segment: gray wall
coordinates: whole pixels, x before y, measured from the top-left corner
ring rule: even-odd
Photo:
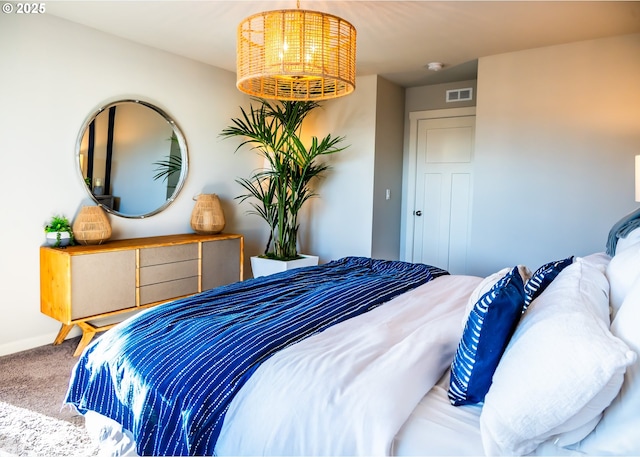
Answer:
[[[404,89],[378,76],[376,115],[376,130],[373,206],[372,246],[371,257],[393,260],[399,259],[400,245],[400,227],[402,192],[402,150],[404,126],[403,120],[404,106]],[[387,189],[390,193],[387,200]]]
[[[520,263],[534,269],[545,262],[570,255],[585,255],[604,250],[609,229],[619,219],[636,208],[633,191],[634,180],[633,171],[634,156],[640,152],[640,35],[634,34],[480,58],[478,69],[472,222],[469,245],[469,273],[484,276],[504,267]],[[445,86],[407,89],[406,113],[440,108]],[[408,130],[405,130],[405,158],[408,153]],[[404,186],[407,181],[405,162]]]
[[[640,35],[636,34],[480,58],[479,67],[472,227],[470,243],[470,272],[483,275],[507,265],[523,263],[533,269],[548,261],[569,255],[583,255],[604,250],[609,229],[616,221],[638,206],[634,201],[634,156],[640,152]]]
[[[376,75],[358,78],[356,91],[351,95],[342,99],[326,102],[322,109],[312,114],[308,123],[321,131],[334,132],[345,137],[346,150],[330,158],[332,169],[317,186],[319,196],[311,201],[308,207],[309,223],[302,238],[304,247],[326,261],[347,255],[366,256],[389,259],[397,259],[399,254],[400,232],[400,215],[402,196],[403,126],[404,89]],[[386,188],[391,194],[389,201],[385,197]]]
[[[458,82],[406,88],[406,98],[405,103],[407,116],[406,123],[408,126],[408,113],[416,111],[470,107],[471,106],[476,106],[477,90],[477,80],[470,80]],[[473,98],[469,101],[446,102],[446,91],[454,89],[469,88],[473,88]]]

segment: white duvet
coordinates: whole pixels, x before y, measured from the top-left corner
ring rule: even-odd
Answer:
[[[280,352],[261,365],[231,403],[216,448],[216,455],[390,455],[395,436],[426,393],[435,385],[450,364],[462,333],[462,321],[469,295],[482,278],[456,275],[440,277],[370,312],[332,327]]]

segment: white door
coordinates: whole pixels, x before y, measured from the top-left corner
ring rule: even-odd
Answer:
[[[475,115],[440,118],[415,118],[415,127],[411,134],[416,136],[411,143],[415,150],[415,176],[413,205],[411,214],[412,240],[407,240],[411,247],[411,260],[437,266],[447,270],[453,274],[465,274],[467,270],[467,250],[471,216],[472,169],[475,129]]]

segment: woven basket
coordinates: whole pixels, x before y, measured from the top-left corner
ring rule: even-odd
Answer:
[[[78,243],[87,245],[94,244],[99,244],[110,238],[112,231],[109,221],[105,212],[100,206],[83,206],[79,212],[73,224],[72,229],[75,239]]]
[[[190,224],[193,230],[199,234],[214,234],[219,233],[225,228],[225,218],[219,198],[216,194],[199,194],[196,200],[196,203],[192,212]]]

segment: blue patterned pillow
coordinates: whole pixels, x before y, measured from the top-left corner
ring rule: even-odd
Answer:
[[[531,277],[525,284],[525,305],[523,311],[529,306],[531,302],[543,292],[562,270],[573,263],[574,257],[570,256],[568,258],[547,263],[536,270]]]
[[[491,384],[494,372],[522,314],[525,299],[523,278],[517,265],[494,284],[490,290],[479,298],[470,313],[451,367],[450,385],[448,395],[452,405],[474,404],[482,402]]]

